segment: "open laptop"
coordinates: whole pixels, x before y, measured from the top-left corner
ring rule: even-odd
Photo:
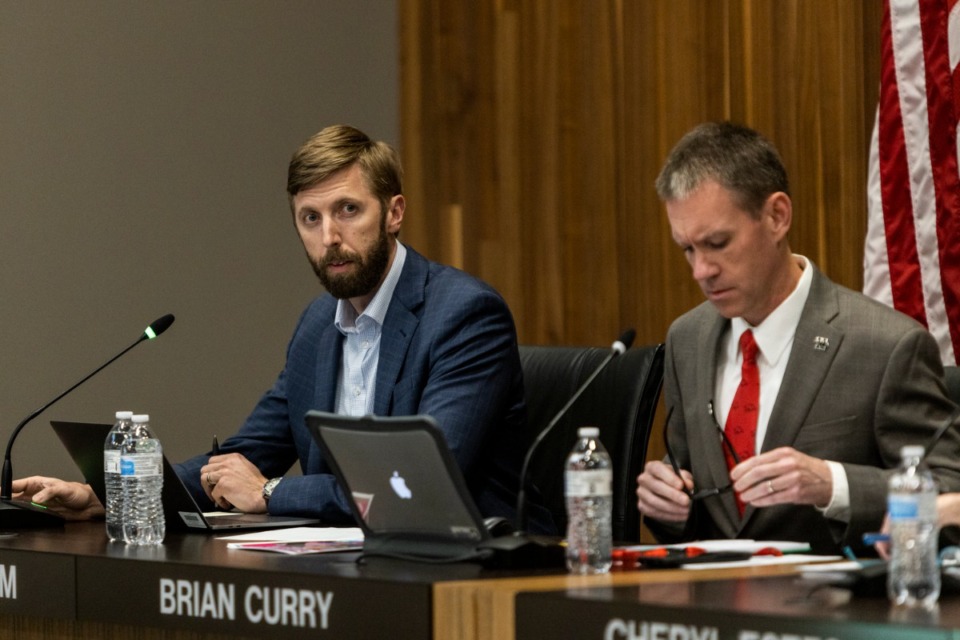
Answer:
[[[553,538],[545,545],[545,539],[519,535],[492,537],[470,493],[465,481],[435,421],[428,416],[382,417],[351,417],[310,410],[306,417],[307,427],[318,444],[344,491],[358,524],[364,532],[364,555],[382,555],[412,559],[483,560],[506,566],[556,566],[563,563],[562,550]]]
[[[164,477],[162,499],[167,530],[220,531],[231,529],[258,529],[308,525],[319,523],[315,518],[224,512],[211,513],[202,511],[165,456],[163,460],[163,473]],[[51,421],[51,425],[72,458],[102,504],[106,504],[106,495],[103,464],[103,448],[106,437],[113,425],[109,424]]]
[[[312,411],[307,414],[306,423],[342,487],[359,525],[364,530],[364,553],[419,557],[452,557],[469,555],[476,550],[477,545],[490,537],[477,508],[435,422],[428,416],[391,417],[353,417]]]

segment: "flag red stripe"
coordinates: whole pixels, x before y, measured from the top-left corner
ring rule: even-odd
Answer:
[[[930,159],[934,186],[941,283],[944,304],[955,354],[960,352],[960,249],[956,240],[960,237],[956,230],[960,220],[960,178],[958,174],[956,137],[957,123],[953,76],[949,67],[949,55],[946,24],[948,19],[945,3],[939,0],[919,0],[926,81]]]
[[[956,120],[960,121],[960,64],[952,71],[952,81],[954,112]]]
[[[896,308],[927,325],[912,209],[909,186],[909,173],[893,52],[889,3],[885,3],[881,37],[881,90],[878,129],[881,194],[893,302]]]

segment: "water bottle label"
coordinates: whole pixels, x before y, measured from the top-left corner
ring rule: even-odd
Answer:
[[[120,452],[115,450],[114,450],[104,452],[104,472],[107,474],[120,474]]]
[[[916,520],[920,515],[920,502],[919,497],[915,494],[909,494],[897,495],[895,494],[888,497],[888,510],[891,521],[910,520]]]
[[[578,470],[565,472],[565,493],[568,497],[612,496],[612,474],[610,470]]]
[[[120,475],[123,477],[129,477],[134,476],[138,477],[157,476],[162,474],[161,465],[161,457],[154,454],[129,454],[120,457]]]

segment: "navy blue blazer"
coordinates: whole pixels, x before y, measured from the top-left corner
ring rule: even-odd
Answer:
[[[507,304],[493,288],[461,271],[429,261],[408,247],[405,263],[384,321],[375,389],[374,413],[381,416],[427,414],[437,421],[483,516],[514,516],[519,471],[525,446],[522,428],[525,415],[523,386],[515,326]],[[303,314],[288,347],[286,364],[272,388],[262,397],[237,434],[221,443],[221,453],[240,452],[267,477],[280,477],[299,459],[302,475],[286,477],[276,488],[268,505],[271,514],[302,514],[316,517],[329,524],[353,523],[348,504],[304,423],[307,410],[334,411],[343,337],[333,324],[337,300],[327,293],[313,301]],[[210,456],[206,453],[178,465],[177,471],[201,506],[214,507],[201,487],[200,469]],[[552,520],[544,507],[534,504],[530,510],[530,531],[553,533]]]

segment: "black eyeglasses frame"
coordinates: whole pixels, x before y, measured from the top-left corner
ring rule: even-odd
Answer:
[[[731,492],[733,488],[732,482],[721,487],[705,489],[695,491],[689,490],[684,487],[683,491],[689,496],[692,501],[697,501]],[[682,478],[678,464],[669,443],[669,424],[674,409],[672,405],[668,410],[664,424],[663,439],[667,456],[674,471],[678,478]],[[713,401],[708,402],[708,409],[712,422],[720,437],[721,445],[732,457],[737,465],[741,462],[724,431],[717,423],[713,409]]]

